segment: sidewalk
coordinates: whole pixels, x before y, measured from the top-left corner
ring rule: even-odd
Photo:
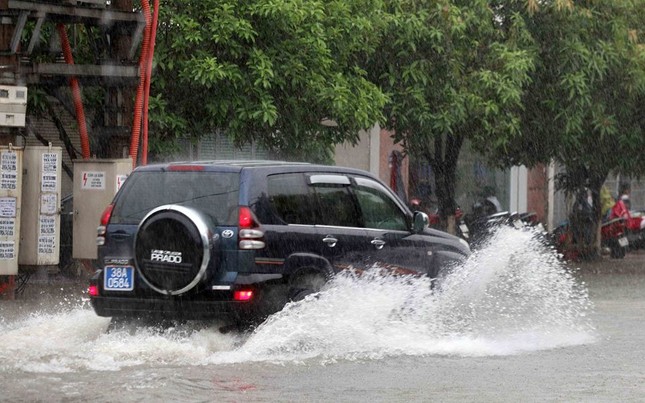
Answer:
[[[60,273],[51,273],[45,268],[42,270],[37,270],[29,272],[21,278],[16,275],[15,282],[15,292],[13,295],[9,294],[0,294],[0,301],[8,301],[18,299],[23,300],[38,299],[45,295],[62,295],[75,294],[79,295],[86,291],[88,286],[91,274],[83,270],[79,270],[76,276],[66,276]]]

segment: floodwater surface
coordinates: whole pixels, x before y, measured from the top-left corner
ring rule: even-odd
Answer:
[[[612,277],[613,284],[601,275],[581,275],[565,266],[554,251],[542,243],[535,232],[504,228],[461,266],[452,268],[433,288],[426,278],[384,276],[377,271],[359,276],[350,272],[335,277],[319,294],[288,306],[249,333],[221,333],[217,322],[176,323],[165,327],[128,327],[107,332],[109,319],[95,316],[82,292],[43,295],[40,301],[0,301],[0,400],[84,401],[88,400],[253,401],[375,401],[444,400],[504,401],[531,400],[600,401],[637,401],[645,397],[643,358],[645,298],[643,276]]]

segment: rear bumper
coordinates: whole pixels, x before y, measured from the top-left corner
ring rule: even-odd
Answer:
[[[174,319],[241,319],[251,315],[255,304],[251,302],[194,300],[176,298],[168,299],[162,298],[112,297],[98,296],[90,299],[91,304],[97,315],[105,317],[136,317]]]
[[[97,315],[105,317],[133,317],[159,319],[228,319],[242,321],[272,313],[281,308],[270,307],[273,311],[268,310],[265,306],[267,301],[262,299],[267,287],[274,288],[276,283],[282,282],[282,275],[276,274],[261,274],[256,273],[243,275],[236,274],[234,283],[230,285],[228,290],[220,291],[204,290],[179,296],[166,296],[137,287],[132,291],[116,292],[112,291],[106,292],[103,288],[102,271],[98,270],[90,280],[90,285],[96,286],[100,291],[100,295],[90,297],[90,303]],[[246,301],[233,300],[233,292],[238,289],[253,290],[254,296],[252,300]]]

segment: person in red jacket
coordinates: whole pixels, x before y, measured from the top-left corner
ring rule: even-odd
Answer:
[[[617,218],[625,218],[627,228],[633,231],[639,231],[645,228],[645,220],[641,217],[632,217],[630,210],[630,205],[629,196],[630,190],[629,186],[625,184],[621,184],[621,194],[613,207],[611,208],[610,219]]]

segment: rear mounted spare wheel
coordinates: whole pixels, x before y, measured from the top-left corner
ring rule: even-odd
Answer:
[[[207,277],[207,268],[214,256],[216,238],[213,234],[214,225],[209,217],[199,211],[182,206],[174,205],[166,205],[155,208],[147,214],[140,224],[136,234],[134,246],[135,252],[135,265],[144,281],[157,292],[168,295],[180,295],[192,289]]]

